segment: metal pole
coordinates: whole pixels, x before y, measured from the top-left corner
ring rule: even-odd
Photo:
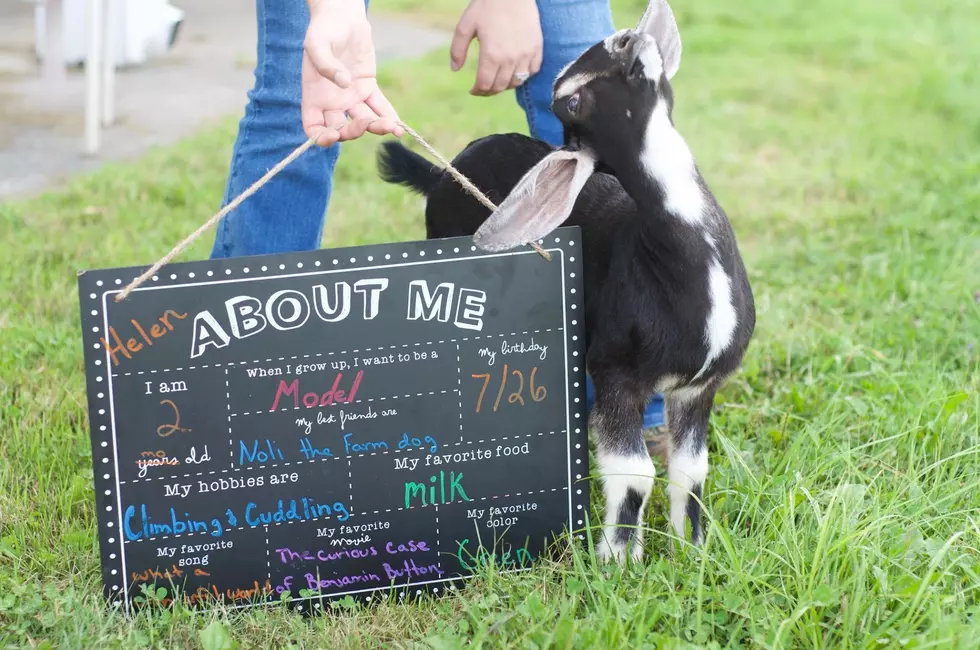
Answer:
[[[105,12],[103,46],[103,83],[102,106],[102,125],[108,128],[115,120],[115,99],[116,77],[115,61],[118,24],[118,0],[105,0]]]
[[[63,0],[44,0],[43,5],[45,29],[45,44],[43,62],[43,78],[48,91],[63,90],[63,84],[67,81],[63,52],[63,21]]]
[[[85,147],[86,153],[93,155],[97,153],[100,147],[101,108],[102,90],[102,64],[104,0],[87,0],[88,35],[88,51],[85,66],[86,92],[85,124],[86,138]]]

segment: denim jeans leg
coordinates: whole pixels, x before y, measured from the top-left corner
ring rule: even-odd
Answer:
[[[537,0],[543,37],[543,57],[541,70],[517,89],[517,101],[526,113],[531,136],[558,146],[562,144],[562,128],[558,120],[551,111],[553,84],[560,71],[589,47],[613,33],[615,29],[613,24],[609,0]]]
[[[258,39],[254,86],[248,94],[248,101],[233,150],[225,193],[222,205],[226,205],[307,139],[302,126],[300,107],[303,43],[309,20],[307,0],[256,0]],[[333,171],[340,152],[340,144],[326,149],[316,148],[309,150],[218,223],[211,258],[313,250],[320,244],[326,210],[331,192]]]
[[[516,89],[517,101],[526,113],[530,134],[536,138],[560,147],[563,141],[561,124],[551,111],[553,84],[561,70],[588,48],[615,32],[609,0],[537,0],[543,34],[544,46],[542,66],[538,73]],[[657,393],[645,408],[643,426],[646,428],[663,425],[665,421],[663,395]],[[594,401],[594,388],[591,378],[587,377],[587,406],[591,411]]]

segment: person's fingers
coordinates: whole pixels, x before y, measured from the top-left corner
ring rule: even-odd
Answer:
[[[518,87],[527,81],[527,78],[523,79],[519,79],[515,76],[519,73],[528,73],[528,78],[533,74],[532,69],[532,62],[531,57],[527,56],[522,58],[521,58],[515,67],[513,73],[508,81],[508,85],[507,88],[512,89]]]
[[[301,108],[302,122],[304,131],[308,137],[317,136],[317,146],[328,147],[335,143],[340,137],[336,127],[344,122],[343,112],[338,120],[329,121],[324,111],[314,106],[304,97]]]
[[[368,131],[376,135],[382,135],[393,134],[399,137],[404,134],[404,130],[393,120],[386,118],[375,118],[367,127]]]
[[[518,63],[504,63],[498,68],[497,73],[491,87],[489,94],[491,95],[499,93],[510,88],[515,80],[514,77],[515,72],[519,70]]]
[[[317,72],[343,89],[350,86],[352,82],[351,74],[343,63],[334,55],[331,45],[326,43],[316,43],[307,41],[306,46],[306,53]]]
[[[365,103],[358,103],[348,109],[347,114],[351,120],[358,121],[365,121],[376,120],[378,117],[376,113]]]
[[[322,111],[317,110],[304,101],[301,108],[302,124],[304,130],[308,137],[312,137],[317,133],[323,130],[325,126]]]
[[[363,118],[353,119],[345,124],[340,130],[340,141],[346,141],[353,140],[362,136],[367,130],[368,126],[375,118]]]
[[[532,77],[540,71],[543,61],[543,50],[539,47],[536,52],[532,58],[528,71]]]
[[[378,128],[385,128],[384,133],[391,133],[398,137],[404,136],[404,128],[398,124],[399,120],[398,116],[393,106],[379,88],[368,96],[365,102],[381,119]],[[387,128],[390,123],[391,129]]]
[[[491,94],[491,90],[500,68],[500,64],[496,56],[484,51],[481,43],[481,51],[479,57],[479,62],[474,85],[470,92],[474,95],[481,96],[485,96]]]
[[[330,147],[340,140],[342,134],[335,128],[320,126],[311,128],[306,131],[309,137],[317,136],[316,145],[323,148]]]
[[[394,120],[398,120],[398,116],[394,107],[380,89],[376,88],[366,97],[365,102],[379,117]]]
[[[363,103],[349,109],[348,114],[352,120],[358,123],[355,128],[359,129],[362,122],[367,132],[377,135],[385,135],[394,132],[396,125],[393,119],[379,117],[367,104]]]
[[[320,132],[316,142],[316,145],[323,148],[327,148],[336,144],[341,138],[341,133],[335,129],[329,128]]]
[[[326,127],[334,130],[338,130],[347,123],[347,116],[344,110],[330,110],[320,111],[323,116],[324,123]]]
[[[454,30],[450,48],[451,67],[453,71],[457,71],[462,68],[466,60],[469,47],[476,34],[476,24],[469,10],[465,10],[460,18]]]

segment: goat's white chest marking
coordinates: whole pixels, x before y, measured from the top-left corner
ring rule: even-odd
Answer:
[[[660,101],[651,114],[644,138],[644,149],[641,155],[641,163],[645,170],[661,187],[665,195],[665,208],[677,217],[692,225],[699,225],[704,223],[706,204],[702,189],[697,181],[693,156],[681,135],[674,128],[667,115],[665,102]]]
[[[695,381],[704,373],[713,361],[719,357],[732,342],[737,324],[737,315],[732,300],[731,279],[725,271],[718,260],[714,257],[709,264],[708,277],[708,289],[711,307],[706,320],[704,337],[708,350],[704,364],[694,378]]]

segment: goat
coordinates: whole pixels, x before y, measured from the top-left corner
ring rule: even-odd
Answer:
[[[595,441],[598,472],[603,482],[606,511],[597,553],[601,560],[642,559],[642,519],[654,481],[654,467],[640,431],[644,406],[654,393],[665,392],[670,521],[678,538],[686,539],[686,519],[691,521],[691,544],[703,542],[701,495],[708,470],[707,435],[715,392],[740,365],[755,328],[755,303],[730,222],[706,184],[684,139],[674,127],[671,79],[679,67],[681,47],[676,23],[666,1],[652,0],[637,28],[620,30],[591,47],[559,74],[554,84],[552,108],[564,127],[564,144],[560,149],[517,133],[491,135],[471,142],[451,163],[499,206],[493,214],[454,182],[450,174],[400,144],[386,141],[379,153],[379,173],[385,181],[406,185],[426,198],[425,220],[428,239],[470,235],[483,250],[506,250],[539,239],[559,226],[576,225],[582,229],[587,358],[586,367],[595,384],[595,402],[588,428]]]

